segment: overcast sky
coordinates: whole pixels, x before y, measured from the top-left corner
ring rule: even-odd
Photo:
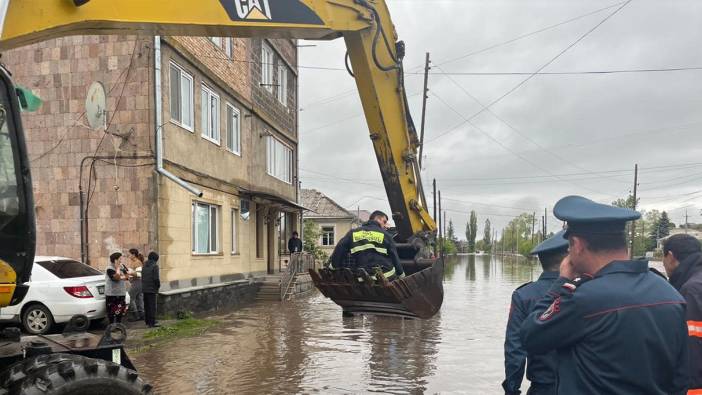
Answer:
[[[400,38],[407,43],[406,72],[406,84],[415,123],[420,126],[422,72],[425,52],[430,52],[433,63],[427,114],[424,181],[427,191],[435,177],[445,199],[443,205],[462,239],[469,211],[476,210],[481,225],[487,217],[498,231],[520,212],[549,210],[551,231],[561,227],[550,211],[556,200],[571,193],[607,203],[632,191],[634,164],[639,163],[639,194],[642,208],[668,210],[674,222],[681,223],[686,209],[692,222],[702,222],[702,51],[702,0],[634,0],[612,15],[623,3],[615,1],[585,0],[387,0]],[[300,167],[303,187],[318,189],[349,209],[389,209],[353,79],[344,71],[300,68]],[[300,48],[300,65],[343,69],[344,43],[338,40],[331,42],[302,42],[317,46]],[[482,113],[482,108],[507,93],[567,48],[571,47],[541,72],[571,72],[683,68],[697,67],[701,69],[669,72],[537,75]],[[455,75],[455,73],[519,72],[527,75]],[[595,30],[577,43],[578,39],[596,26]]]

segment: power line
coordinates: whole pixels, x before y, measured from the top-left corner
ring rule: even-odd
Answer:
[[[658,68],[636,69],[595,70],[579,71],[566,71],[544,72],[539,72],[535,73],[531,72],[448,72],[444,71],[440,72],[430,72],[430,75],[457,76],[518,76],[527,75],[552,76],[575,75],[599,75],[622,74],[651,73],[662,73],[688,71],[698,71],[702,70],[702,66],[694,66],[690,67]],[[412,75],[420,73],[418,73],[406,73]]]

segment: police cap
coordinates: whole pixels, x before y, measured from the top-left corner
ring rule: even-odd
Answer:
[[[554,207],[553,212],[556,218],[567,222],[567,229],[564,237],[574,234],[593,235],[621,234],[625,229],[626,222],[640,218],[641,214],[635,210],[597,203],[581,196],[567,196],[558,201]]]
[[[532,255],[542,254],[547,253],[551,253],[564,252],[568,249],[569,245],[568,240],[564,236],[566,230],[561,230],[551,237],[536,246],[531,252]]]

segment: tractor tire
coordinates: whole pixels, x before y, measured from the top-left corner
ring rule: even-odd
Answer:
[[[40,356],[16,363],[6,370],[0,377],[2,388],[6,390],[8,395],[89,395],[93,394],[108,395],[128,395],[151,394],[152,387],[141,380],[136,372],[111,362],[77,355],[63,354],[53,354]]]

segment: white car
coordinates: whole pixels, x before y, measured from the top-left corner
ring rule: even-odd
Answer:
[[[37,256],[34,261],[27,294],[21,303],[0,309],[0,321],[9,322],[19,322],[29,334],[43,334],[48,332],[55,323],[67,323],[74,315],[81,314],[86,316],[91,320],[100,320],[106,316],[105,285],[105,274],[89,266],[69,258]],[[126,301],[129,303],[129,294]]]

